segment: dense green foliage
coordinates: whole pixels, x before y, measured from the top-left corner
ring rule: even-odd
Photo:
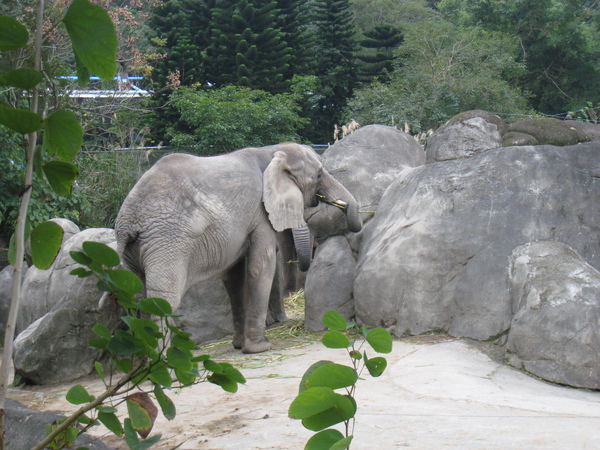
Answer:
[[[259,146],[276,144],[280,142],[300,140],[299,131],[307,122],[299,116],[298,96],[291,94],[272,95],[264,91],[235,86],[227,86],[220,89],[209,90],[185,88],[178,89],[172,96],[172,100],[181,115],[181,119],[192,129],[192,133],[183,133],[173,130],[171,137],[174,144],[180,146],[193,146],[198,154],[216,154],[234,150],[246,146]]]
[[[521,48],[520,60],[524,62],[526,70],[519,79],[519,86],[531,93],[531,106],[538,111],[550,114],[564,113],[570,109],[580,109],[589,101],[596,103],[600,100],[600,56],[597,2],[585,0],[520,0],[499,2],[491,0],[441,0],[438,6],[441,12],[456,25],[477,26],[484,30],[504,32],[517,38]]]
[[[352,22],[353,18],[349,0],[314,0],[312,7],[312,21],[314,28],[315,47],[316,53],[315,57],[316,65],[315,74],[319,81],[316,91],[315,103],[310,117],[313,128],[307,136],[313,142],[322,141],[330,136],[335,124],[341,120],[341,114],[358,81],[358,73],[354,58],[354,53],[356,49],[355,32]]]
[[[360,46],[366,49],[365,53],[358,54],[358,59],[363,63],[359,65],[360,81],[365,82],[371,82],[376,78],[381,81],[389,81],[389,75],[394,69],[394,62],[397,58],[396,54],[396,48],[403,42],[404,37],[399,29],[390,25],[384,25],[382,26],[377,26],[371,30],[363,32],[364,38],[359,41]]]
[[[499,113],[524,114],[530,112],[525,96],[516,86],[515,79],[523,73],[523,66],[517,60],[519,48],[516,40],[504,34],[487,32],[475,27],[458,27],[442,20],[428,22],[428,32],[424,34],[420,24],[406,25],[405,39],[399,54],[398,65],[387,83],[376,82],[357,90],[346,111],[347,119],[353,118],[362,124],[375,123],[394,125],[408,123],[414,132],[425,131],[438,126],[461,111],[480,108]],[[513,117],[505,117],[509,121],[513,121]]]

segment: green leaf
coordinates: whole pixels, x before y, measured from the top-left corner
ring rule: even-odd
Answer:
[[[376,357],[371,359],[365,360],[365,364],[371,376],[375,377],[379,377],[385,370],[387,366],[387,360],[382,357]]]
[[[333,389],[337,389],[351,386],[355,384],[358,379],[358,376],[355,369],[347,366],[334,363],[320,366],[307,378],[306,383],[307,388],[326,387]]]
[[[99,361],[95,361],[94,364],[95,369],[101,380],[106,384],[105,381],[104,373],[102,365]]]
[[[172,386],[172,378],[169,370],[167,366],[162,362],[160,362],[152,367],[150,374],[150,379],[157,385],[168,387]]]
[[[132,425],[132,422],[130,418],[124,419],[124,428],[125,438],[127,446],[131,449],[135,448],[140,442],[136,432]]]
[[[123,433],[123,428],[118,418],[114,413],[104,412],[98,412],[98,419],[103,425],[117,436],[121,437]]]
[[[323,335],[322,342],[325,347],[334,349],[339,348],[347,348],[350,344],[349,340],[344,334],[339,331],[331,330]]]
[[[69,196],[71,193],[73,184],[79,174],[79,169],[73,164],[67,162],[54,160],[48,162],[43,166],[43,170],[48,182],[52,188],[58,195],[65,196]]]
[[[323,324],[331,330],[343,331],[347,328],[347,324],[345,319],[335,310],[328,310],[324,315],[322,319]]]
[[[66,400],[72,404],[76,404],[75,405],[88,403],[94,400],[94,397],[87,392],[87,391],[82,385],[78,384],[70,388],[66,395]]]
[[[236,381],[225,375],[220,374],[216,373],[210,374],[212,375],[207,376],[206,380],[214,384],[218,385],[227,392],[233,393],[237,392],[238,388],[238,384]]]
[[[108,347],[109,339],[103,338],[92,338],[88,340],[88,345],[89,345],[93,348],[99,349],[102,350],[108,350]]]
[[[224,370],[224,374],[230,378],[238,383],[243,384],[247,383],[245,378],[240,371],[228,363],[221,363],[222,366]]]
[[[89,81],[91,75],[89,70],[82,61],[79,57],[77,53],[74,48],[74,54],[76,66],[76,71],[78,79],[78,83],[81,87],[85,87]]]
[[[122,359],[118,359],[115,363],[118,369],[119,370],[124,373],[128,373],[131,370],[132,366],[132,360],[129,358],[123,358]]]
[[[10,264],[15,265],[16,255],[16,235],[17,234],[13,233],[10,238],[9,243],[9,250],[7,256]],[[31,227],[29,221],[25,221],[24,238],[24,242],[27,242],[30,238],[31,231]]]
[[[152,412],[156,410],[156,408],[147,394],[142,392],[137,392],[130,395],[126,398],[127,411],[133,427],[137,431],[144,437],[150,433],[154,423],[154,419],[152,416]]]
[[[330,450],[345,450],[349,448],[351,443],[353,439],[353,436],[349,436],[337,442],[333,445],[331,446]]]
[[[52,264],[56,258],[60,250],[64,231],[56,222],[48,221],[40,224],[32,230],[30,238],[32,262],[38,269],[48,269]]]
[[[299,393],[303,392],[304,390],[308,389],[306,386],[306,381],[318,367],[319,367],[326,364],[333,364],[333,362],[331,361],[326,360],[322,360],[313,364],[306,370],[305,374],[304,374],[299,386]]]
[[[335,404],[335,393],[332,389],[325,387],[309,388],[301,393],[292,401],[288,410],[289,417],[295,419],[303,419],[320,413],[334,406]]]
[[[340,431],[333,429],[328,429],[320,432],[311,437],[307,442],[305,446],[305,450],[316,450],[331,449],[334,444],[345,439],[344,435]]]
[[[110,330],[106,325],[98,323],[99,324],[94,325],[92,329],[92,330],[97,336],[109,339],[112,338],[112,334]]]
[[[113,353],[121,355],[133,354],[138,353],[145,349],[146,347],[145,343],[139,339],[135,338],[131,336],[126,336],[118,335],[110,339],[108,343],[108,350]]]
[[[196,373],[192,373],[191,371],[184,371],[177,369],[175,369],[175,374],[178,380],[185,386],[190,385],[195,381],[198,376]]]
[[[193,366],[190,355],[182,350],[176,347],[171,346],[167,350],[167,358],[168,364],[174,368],[184,372],[191,370]]]
[[[108,81],[113,79],[117,72],[116,60],[117,42],[115,27],[108,13],[101,7],[92,3],[88,0],[74,0],[70,6],[63,20],[72,42],[74,50],[81,61],[91,72]]]
[[[164,391],[161,386],[155,385],[154,389],[154,393],[158,403],[162,411],[164,416],[169,420],[173,420],[176,416],[176,408],[174,404],[170,398],[165,395]]]
[[[85,269],[81,267],[79,267],[70,271],[69,274],[72,275],[76,276],[80,278],[86,278],[94,274],[93,273],[93,272]]]
[[[80,251],[70,251],[69,253],[72,259],[76,262],[83,265],[88,266],[94,261],[82,252]]]
[[[28,43],[29,34],[25,26],[23,26],[20,22],[13,18],[8,16],[0,16],[0,51],[7,51],[17,49],[24,46]]]
[[[10,86],[25,90],[29,90],[33,88],[42,81],[42,72],[28,68],[19,68],[17,69],[11,70],[4,73],[0,74],[0,86]]]
[[[215,373],[220,374],[224,372],[222,365],[212,360],[208,359],[203,362],[204,368],[209,371]]]
[[[48,116],[45,121],[44,145],[46,145],[50,156],[57,154],[62,161],[70,161],[75,158],[81,147],[83,142],[83,129],[76,116],[73,112],[61,109]]]
[[[172,314],[172,308],[170,304],[165,300],[160,298],[148,298],[140,300],[140,308],[143,312],[160,317],[166,317]]]
[[[111,282],[117,287],[122,290],[131,295],[134,295],[142,290],[144,286],[142,282],[137,275],[132,272],[128,270],[120,269],[114,269],[107,272],[106,274]]]
[[[338,394],[334,394],[335,404],[326,410],[314,415],[302,419],[302,423],[304,427],[312,431],[319,431],[352,418],[356,412],[356,405],[352,398],[352,397]]]
[[[3,125],[18,133],[27,134],[40,130],[42,128],[43,122],[42,118],[39,114],[26,110],[14,108],[8,106],[0,105],[0,125]]]
[[[94,261],[95,261],[105,266],[110,267],[118,266],[120,263],[120,259],[116,251],[114,250],[106,244],[99,242],[89,241],[85,241],[82,245],[82,249],[85,254]]]
[[[176,334],[172,336],[172,345],[185,350],[193,350],[197,348],[197,346],[194,341],[193,341],[188,337],[184,337],[180,335]]]
[[[374,328],[376,329],[369,330],[365,337],[367,341],[376,352],[381,353],[390,353],[392,350],[392,338],[390,332],[383,328]]]
[[[159,327],[153,320],[147,319],[133,318],[129,324],[130,328],[135,332],[135,336],[143,340],[148,346],[153,347],[158,347],[158,339],[163,337],[163,334],[159,331]]]

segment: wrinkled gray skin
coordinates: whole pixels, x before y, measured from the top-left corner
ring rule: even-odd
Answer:
[[[361,227],[357,203],[350,193],[323,168],[319,156],[309,147],[289,143],[260,148],[248,148],[217,157],[199,157],[183,154],[172,154],[161,159],[138,181],[122,205],[115,226],[119,253],[125,266],[139,275],[145,283],[147,297],[164,297],[176,310],[183,295],[193,283],[220,275],[223,279],[231,301],[234,327],[233,345],[248,354],[269,350],[271,345],[264,335],[269,296],[276,265],[276,232],[288,229],[299,229],[299,235],[308,233],[304,219],[320,201],[336,203],[346,210],[350,230],[359,231]],[[297,248],[300,266],[308,268],[312,248]],[[298,239],[310,243],[310,239]]]

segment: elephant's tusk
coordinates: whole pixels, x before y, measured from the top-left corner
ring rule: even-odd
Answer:
[[[318,194],[315,195],[323,202],[339,208],[343,210],[347,209],[347,202],[346,202],[342,200],[328,201],[325,196]]]

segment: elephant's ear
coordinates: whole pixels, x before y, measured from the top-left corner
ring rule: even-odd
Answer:
[[[303,195],[301,191],[290,175],[290,167],[287,161],[287,154],[282,151],[277,151],[272,160],[266,169],[263,176],[263,202],[268,213],[270,222],[276,231],[282,231],[285,229],[302,227],[306,225],[303,215],[303,205],[304,207]]]

